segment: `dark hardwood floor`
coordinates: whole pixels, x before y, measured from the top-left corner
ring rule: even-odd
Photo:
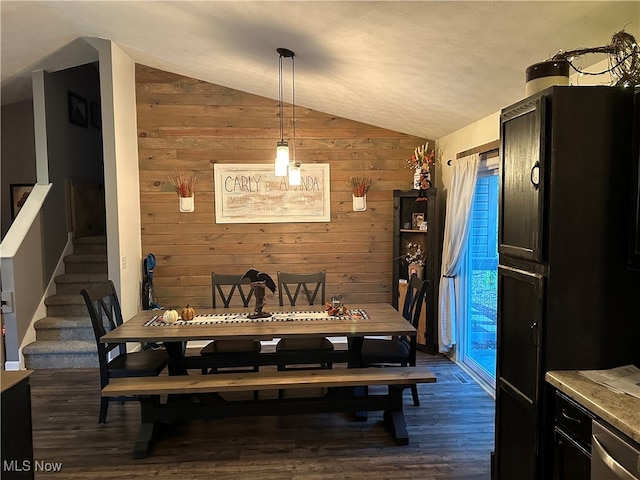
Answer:
[[[215,479],[318,480],[335,479],[488,480],[490,476],[490,453],[493,448],[494,401],[457,366],[442,356],[432,356],[419,352],[418,364],[427,365],[437,377],[437,383],[419,385],[421,407],[413,407],[409,389],[405,393],[405,412],[411,444],[397,447],[382,422],[382,412],[370,412],[368,422],[354,422],[349,415],[335,414],[299,415],[193,421],[167,429],[146,459],[133,460],[132,452],[139,425],[139,406],[136,401],[110,405],[106,424],[98,425],[99,385],[98,370],[39,370],[31,375],[34,453],[34,460],[61,464],[60,472],[36,472],[36,479]]]

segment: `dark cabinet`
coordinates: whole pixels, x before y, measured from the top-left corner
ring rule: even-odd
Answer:
[[[501,111],[501,156],[499,231],[496,422],[493,470],[495,480],[519,480],[525,472],[535,472],[531,478],[539,480],[552,478],[554,444],[564,449],[565,466],[581,462],[573,445],[561,436],[554,437],[553,402],[549,397],[543,375],[549,370],[607,368],[640,361],[637,339],[640,335],[640,304],[637,299],[640,291],[640,273],[628,269],[630,199],[633,185],[631,180],[633,96],[632,90],[613,87],[563,87],[548,88]]]
[[[417,346],[421,350],[434,354],[438,352],[438,340],[436,299],[437,285],[436,271],[439,271],[438,258],[436,254],[435,231],[436,227],[435,220],[437,188],[432,187],[427,190],[427,201],[416,201],[418,197],[418,190],[403,191],[394,189],[393,234],[392,300],[392,304],[397,310],[400,297],[400,280],[408,280],[408,265],[404,260],[409,243],[419,245],[424,255],[425,265],[423,271],[424,279],[429,280],[429,287],[427,293],[427,300],[422,318],[418,327]],[[426,222],[426,229],[419,229],[416,220]]]
[[[633,130],[633,141],[632,162],[631,177],[633,180],[633,186],[631,200],[630,232],[629,253],[629,264],[631,268],[640,269],[640,86],[635,88],[634,99]]]
[[[557,391],[554,398],[554,410],[553,457],[553,480],[589,480],[590,476],[591,452],[591,440],[592,422],[596,417],[590,412],[561,393]]]
[[[544,125],[545,111],[544,98],[537,97],[502,115],[502,137],[510,140],[502,143],[502,159],[501,182],[502,209],[499,228],[499,253],[537,261],[542,260],[542,238],[544,233],[543,210],[543,203],[545,187],[544,172],[546,167],[543,156],[545,145]]]
[[[0,378],[2,386],[1,399],[1,448],[2,478],[8,480],[24,480],[33,479],[36,466],[34,462],[33,451],[31,407],[31,402],[29,378],[31,371],[20,370],[22,371],[0,371]]]
[[[557,427],[554,431],[554,455],[553,480],[590,480],[590,467],[591,459],[590,454],[570,437]]]

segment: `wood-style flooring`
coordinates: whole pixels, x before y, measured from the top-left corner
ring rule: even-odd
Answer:
[[[358,422],[344,414],[298,415],[207,420],[194,420],[179,426],[168,427],[146,459],[134,460],[132,454],[139,427],[139,406],[137,402],[111,403],[106,424],[98,424],[99,382],[97,369],[73,370],[42,370],[34,372],[31,378],[34,454],[35,461],[61,463],[61,472],[36,472],[36,479],[130,479],[301,480],[382,480],[386,479],[437,480],[443,479],[486,480],[490,479],[490,453],[493,449],[494,401],[458,367],[443,356],[434,356],[418,352],[418,362],[429,367],[437,378],[437,383],[419,385],[421,407],[413,407],[409,389],[405,393],[405,412],[411,444],[397,447],[382,422],[382,412],[370,412],[368,422]]]

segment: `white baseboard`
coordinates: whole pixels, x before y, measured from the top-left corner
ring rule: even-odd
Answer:
[[[21,369],[20,366],[20,362],[18,361],[6,361],[4,365],[4,369],[7,371],[17,371]]]

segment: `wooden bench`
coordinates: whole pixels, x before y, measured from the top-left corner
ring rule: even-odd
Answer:
[[[171,422],[194,418],[215,418],[241,416],[274,415],[325,412],[349,412],[384,411],[384,422],[391,430],[397,444],[406,445],[409,441],[403,410],[402,391],[414,383],[435,383],[436,377],[425,367],[390,367],[386,368],[368,368],[245,372],[232,372],[210,375],[190,375],[147,377],[113,378],[102,390],[102,396],[137,396],[141,404],[141,429],[134,448],[134,458],[145,458],[148,454],[157,422]],[[305,389],[327,387],[327,393],[320,397],[244,400],[226,401],[219,394],[227,392],[258,391],[284,389]],[[388,387],[384,393],[360,387],[383,385]],[[160,395],[168,395],[166,403],[160,403]]]

